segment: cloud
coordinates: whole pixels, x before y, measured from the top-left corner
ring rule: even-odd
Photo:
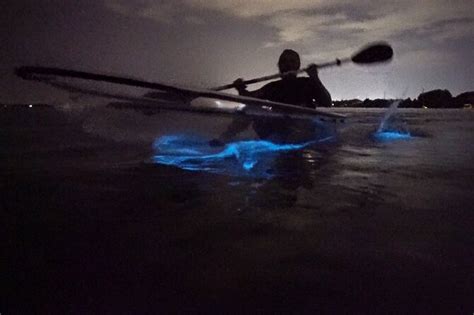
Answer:
[[[327,5],[328,1],[320,0],[300,0],[296,1],[280,0],[199,0],[184,0],[187,5],[197,8],[220,11],[230,15],[245,18],[268,16],[284,12],[312,9]]]
[[[206,24],[205,20],[203,18],[196,16],[187,16],[183,19],[188,23],[197,25],[201,25]]]
[[[274,31],[274,36],[262,39],[261,47],[270,49],[286,45],[298,46],[307,55],[311,55],[316,47],[323,57],[331,55],[335,52],[346,53],[367,42],[382,40],[403,42],[400,46],[415,45],[418,50],[422,46],[420,42],[433,44],[442,43],[458,38],[473,38],[473,20],[470,16],[474,9],[474,3],[470,1],[454,0],[449,2],[438,0],[403,0],[395,1],[383,0],[375,2],[367,0],[361,0],[356,3],[348,0],[301,0],[297,1],[279,0],[185,0],[163,1],[142,0],[138,1],[122,0],[104,0],[107,7],[119,14],[152,19],[160,23],[168,23],[181,22],[195,24],[204,24],[206,20],[217,14],[230,16],[238,19],[247,20]]]
[[[385,38],[393,36],[401,32],[424,28],[428,28],[432,25],[455,19],[469,19],[474,7],[474,2],[458,0],[448,2],[439,0],[421,0],[381,1],[375,2],[362,0],[355,4],[351,1],[343,0],[301,0],[297,1],[277,0],[251,0],[247,1],[215,0],[183,0],[186,4],[195,8],[219,11],[225,14],[248,19],[260,19],[265,24],[274,27],[277,31],[279,40],[283,42],[291,42],[305,38],[330,27],[341,31],[358,32],[362,31],[367,32],[367,36]]]
[[[105,6],[114,12],[124,16],[145,18],[154,20],[161,23],[171,23],[173,19],[175,13],[175,9],[171,3],[164,3],[162,2],[154,3],[151,1],[137,1],[137,2],[122,0],[104,0]]]
[[[451,63],[453,57],[455,57],[452,52],[444,52],[440,55],[437,51],[429,50],[414,50],[406,53],[401,57],[398,63],[406,67],[420,67],[418,66],[427,67],[432,67],[433,64],[440,65],[447,65]]]
[[[469,5],[454,5],[433,1],[427,4],[428,1],[423,1],[410,3],[407,1],[406,5],[392,10],[385,9],[386,13],[382,13],[375,18],[363,21],[348,21],[337,26],[342,30],[350,30],[359,29],[364,31],[373,36],[389,38],[398,34],[409,31],[416,32],[423,29],[427,30],[434,29],[436,25],[454,19],[467,18],[471,15],[466,11]]]
[[[205,20],[202,18],[196,15],[189,14],[189,12],[183,13],[183,10],[187,8],[185,4],[178,0],[174,1],[164,1],[142,0],[138,1],[116,0],[104,0],[104,3],[107,8],[118,14],[131,17],[150,19],[158,23],[171,24],[177,20],[186,22],[186,23],[198,25],[205,24]]]
[[[279,40],[286,43],[289,43],[307,39],[312,39],[320,33],[327,29],[331,24],[344,19],[346,17],[342,14],[330,15],[318,15],[312,16],[293,12],[291,13],[283,13],[269,18],[266,24],[277,29]]]

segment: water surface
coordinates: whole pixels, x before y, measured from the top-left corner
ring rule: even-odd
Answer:
[[[379,139],[374,136],[385,113],[381,110],[339,109],[351,118],[335,140],[280,153],[265,170],[270,176],[251,176],[247,174],[192,171],[150,162],[155,153],[152,144],[158,135],[180,132],[192,122],[203,128],[194,118],[186,123],[171,116],[150,116],[111,109],[79,112],[35,108],[0,111],[2,231],[5,249],[3,275],[8,292],[3,297],[4,313],[120,313],[194,312],[371,313],[468,314],[474,310],[474,238],[472,231],[474,220],[472,187],[474,172],[473,112],[469,110],[399,110],[389,122],[389,129],[410,131],[408,139]],[[206,129],[202,136],[211,138],[229,122],[217,119],[213,124],[205,123]],[[242,138],[254,136],[250,130]]]

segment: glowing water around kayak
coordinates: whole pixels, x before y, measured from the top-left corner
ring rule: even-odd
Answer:
[[[263,177],[268,178],[274,175],[271,171],[274,159],[286,152],[300,150],[310,145],[326,141],[333,138],[333,136],[325,137],[321,139],[302,143],[279,144],[264,140],[252,140],[231,142],[222,147],[211,147],[206,138],[182,134],[160,136],[153,143],[154,154],[152,158],[153,163],[175,166],[182,169],[192,171],[200,171],[237,176]],[[395,101],[385,113],[377,130],[373,135],[376,140],[382,142],[411,139],[411,135],[404,124],[394,125],[390,124],[389,120],[396,112],[399,101]]]
[[[329,140],[331,137],[315,141],[298,144],[278,144],[268,141],[260,140],[237,141],[228,143],[223,147],[216,148],[209,146],[208,141],[202,138],[196,136],[182,135],[167,135],[156,139],[153,145],[156,154],[152,157],[153,162],[158,164],[171,165],[187,170],[194,171],[204,171],[216,173],[241,176],[264,177],[270,177],[273,175],[269,171],[271,168],[273,160],[281,153],[291,151],[298,150],[315,143]]]

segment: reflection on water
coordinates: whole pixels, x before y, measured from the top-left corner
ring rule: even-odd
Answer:
[[[194,173],[209,174],[214,174],[225,177],[229,187],[233,187],[233,191],[240,191],[240,198],[236,199],[235,209],[239,211],[249,211],[253,212],[259,209],[288,209],[295,205],[302,190],[311,191],[321,166],[329,157],[338,145],[336,138],[331,137],[300,144],[278,144],[263,140],[241,141],[230,142],[223,147],[210,147],[207,139],[196,136],[182,135],[166,135],[156,139],[153,146],[154,152],[151,161],[157,166],[162,165],[171,166]],[[209,189],[216,191],[215,187]]]

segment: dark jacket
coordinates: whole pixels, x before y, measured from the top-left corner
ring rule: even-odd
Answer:
[[[298,78],[288,78],[272,82],[267,84],[258,90],[250,92],[245,90],[240,91],[240,95],[250,96],[258,98],[265,99],[272,101],[301,106],[312,108],[319,106],[327,107],[331,106],[331,97],[328,91],[318,79],[314,79],[307,77],[300,77]]]
[[[240,95],[253,97],[278,102],[294,105],[312,108],[319,106],[329,107],[332,103],[330,94],[318,78],[300,77],[293,78],[287,78],[269,83],[257,90],[251,92],[244,89],[239,90]],[[259,117],[249,121],[247,117],[237,117],[219,138],[226,141],[247,128],[252,123],[253,128],[260,138],[278,142],[293,142],[295,138],[310,138],[315,128],[314,124],[308,121],[297,121],[288,117]],[[305,137],[299,136],[302,131],[306,134]]]

